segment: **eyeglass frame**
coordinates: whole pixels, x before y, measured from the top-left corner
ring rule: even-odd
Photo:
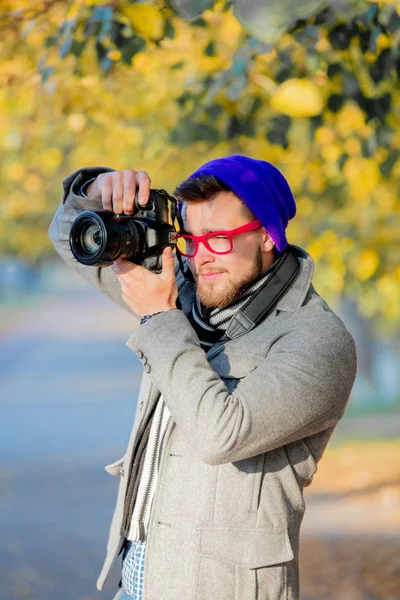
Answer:
[[[179,248],[178,250],[182,256],[189,258],[194,258],[198,251],[200,243],[203,243],[207,250],[213,254],[220,255],[230,254],[233,250],[233,238],[248,232],[254,231],[263,226],[260,220],[257,219],[232,230],[210,232],[199,236],[177,232],[177,240],[180,238],[193,240],[195,244],[195,250],[193,254],[183,253]],[[230,249],[227,251],[217,252],[211,248],[208,242],[208,238],[222,235],[228,238],[230,243]]]

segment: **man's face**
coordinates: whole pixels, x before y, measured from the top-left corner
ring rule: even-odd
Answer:
[[[207,307],[223,307],[228,305],[255,279],[273,262],[273,243],[263,227],[255,231],[249,232],[233,238],[233,249],[231,253],[223,255],[216,255],[211,252],[200,242],[196,256],[188,259],[190,268],[196,280],[197,293],[202,304]],[[185,222],[185,231],[193,235],[202,235],[209,232],[235,229],[253,220],[251,216],[246,215],[246,211],[241,202],[233,192],[219,192],[213,199],[202,201],[195,201],[188,203]]]

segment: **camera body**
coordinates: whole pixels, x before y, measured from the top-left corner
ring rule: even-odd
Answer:
[[[114,261],[121,260],[128,260],[136,264],[143,266],[152,271],[158,273],[162,271],[161,254],[166,246],[176,247],[176,231],[173,223],[176,213],[176,199],[161,188],[160,190],[150,190],[149,200],[145,206],[139,205],[137,191],[135,197],[134,212],[132,216],[122,215],[117,215],[111,211],[104,210],[96,211],[84,211],[77,216],[71,227],[69,239],[71,250],[76,260],[82,264],[90,266],[101,267],[111,266]]]

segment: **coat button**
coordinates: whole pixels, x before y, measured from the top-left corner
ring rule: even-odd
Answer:
[[[137,355],[140,360],[143,358],[143,352],[141,350],[137,350]]]
[[[145,373],[148,373],[146,374],[150,373],[151,369],[150,365],[147,362],[144,366]]]

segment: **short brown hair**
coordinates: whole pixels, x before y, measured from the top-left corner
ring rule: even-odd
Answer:
[[[180,202],[185,203],[196,201],[205,201],[211,199],[221,192],[227,191],[231,191],[234,193],[232,189],[220,179],[211,175],[202,175],[192,179],[188,179],[184,181],[175,188],[173,194]],[[238,197],[245,215],[253,220],[256,219],[254,215],[244,202]]]

